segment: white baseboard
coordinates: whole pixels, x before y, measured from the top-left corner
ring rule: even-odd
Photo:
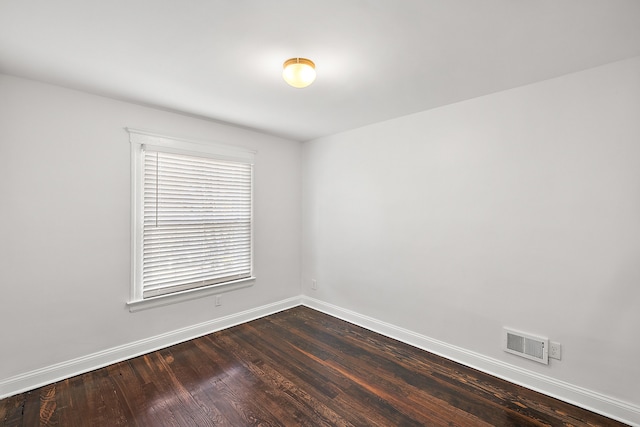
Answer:
[[[0,399],[14,395],[157,350],[259,318],[300,305],[306,306],[344,320],[389,337],[533,390],[634,426],[640,427],[640,406],[625,402],[491,358],[416,333],[411,331],[322,301],[302,295],[238,313],[109,349],[25,373],[6,379],[0,380]]]
[[[0,399],[11,396],[87,372],[189,340],[278,312],[301,304],[301,297],[299,296],[223,317],[134,342],[119,346],[39,369],[5,379],[0,380]]]
[[[486,373],[591,411],[634,426],[640,427],[640,406],[626,402],[562,381],[543,375],[455,346],[428,337],[364,315],[306,296],[302,296],[302,304],[308,307],[325,313],[397,340],[438,355]]]

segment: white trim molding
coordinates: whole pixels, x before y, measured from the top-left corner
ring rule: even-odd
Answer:
[[[192,140],[164,135],[139,129],[125,128],[129,134],[131,163],[131,248],[133,259],[131,266],[131,287],[128,305],[131,312],[156,307],[249,286],[254,282],[253,267],[254,228],[253,223],[253,167],[257,152],[246,148],[209,141]],[[242,190],[229,197],[234,209],[241,207],[240,212],[228,218],[241,223],[243,228],[224,231],[242,239],[233,241],[241,256],[226,264],[223,272],[212,267],[205,271],[201,269],[202,265],[182,264],[188,274],[196,273],[199,278],[187,283],[176,282],[173,271],[168,271],[164,262],[160,262],[152,255],[151,266],[154,276],[151,286],[146,280],[143,266],[147,265],[148,250],[152,252],[158,249],[157,239],[144,239],[148,230],[145,222],[144,197],[147,182],[145,176],[146,154],[149,150],[153,152],[172,153],[200,158],[205,157],[235,163],[223,166],[213,163],[198,169],[202,171],[189,176],[189,180],[204,185],[211,173],[221,173],[221,184],[227,191],[227,169],[232,171],[233,180],[242,179]],[[166,238],[161,244],[164,248],[175,248],[175,244],[183,243],[185,238],[181,226],[193,224],[190,217],[173,225],[163,223],[161,228]],[[152,179],[151,190],[155,187],[156,197],[155,209],[156,221],[153,233],[157,227],[158,207],[162,210],[166,208],[173,212],[173,205],[158,204],[158,163],[151,163],[156,165],[156,173]],[[194,202],[191,195],[170,192],[172,200]],[[215,252],[219,247],[219,242],[207,242],[207,247]],[[200,230],[212,223],[202,224],[199,216],[196,221]],[[175,167],[175,160],[165,159],[169,168]],[[202,200],[198,194],[197,203],[211,203],[211,199]],[[206,282],[216,282],[214,286],[200,286]],[[179,173],[180,181],[187,178]],[[245,239],[248,225],[249,239]],[[153,154],[149,159],[158,159]],[[196,289],[201,289],[196,292],[188,292]],[[240,277],[244,279],[231,280]]]
[[[200,156],[208,154],[217,159],[243,162],[253,164],[257,152],[248,148],[211,141],[198,140],[172,136],[164,135],[154,132],[126,127],[125,129],[130,135],[130,143],[135,146],[148,146],[160,151],[186,153],[194,154]]]
[[[134,312],[156,307],[167,305],[211,295],[224,293],[252,286],[255,283],[256,277],[249,277],[251,278],[242,279],[230,282],[209,286],[191,289],[183,291],[140,300],[126,302],[130,312]]]
[[[455,346],[320,300],[301,295],[269,304],[134,342],[28,372],[0,381],[0,399],[30,390],[157,350],[298,306],[303,305],[421,349],[438,355],[510,382],[575,405],[636,427],[640,427],[640,406],[626,402],[543,375]]]
[[[326,302],[302,295],[302,304],[308,307],[349,322],[375,332],[459,363],[524,387],[616,420],[635,426],[640,427],[640,406],[626,402],[559,380],[543,375],[443,342]]]
[[[8,397],[84,373],[145,354],[221,330],[257,319],[272,314],[301,305],[301,298],[298,296],[223,317],[137,341],[38,369],[9,378],[0,380],[0,399]]]

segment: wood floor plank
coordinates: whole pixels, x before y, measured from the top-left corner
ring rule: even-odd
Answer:
[[[282,312],[8,398],[0,400],[0,426],[233,426],[424,426],[531,426],[620,427],[624,424],[526,389],[305,307],[297,307]]]
[[[181,426],[186,425],[196,425],[194,418],[199,420],[199,409],[184,386],[176,379],[167,363],[166,358],[169,356],[166,349],[155,352],[144,357],[145,363],[142,365],[135,365],[136,369],[141,368],[146,385],[145,389],[151,398],[152,404],[151,409],[157,419],[169,424]]]
[[[212,351],[216,353],[217,360],[227,366],[228,374],[220,380],[224,386],[223,391],[228,394],[225,395],[236,412],[242,416],[243,425],[261,424],[268,425],[281,425],[276,415],[282,410],[264,395],[264,384],[257,378],[253,377],[243,364],[232,356],[225,348],[220,346],[219,341],[224,337],[224,331],[213,339],[211,336],[203,337],[208,343]]]
[[[81,416],[80,412],[75,410],[76,405],[75,398],[72,388],[72,380],[77,380],[84,377],[80,376],[64,380],[54,384],[56,388],[56,412],[58,419],[58,424],[61,426],[72,426],[77,425],[81,422],[80,418],[76,419],[73,417],[79,417]],[[5,424],[9,426],[13,424]]]
[[[24,411],[24,407],[26,399],[26,393],[16,395],[2,400],[0,406],[0,414],[2,417],[0,420],[4,420],[4,425],[9,426],[23,426]]]
[[[364,376],[363,382],[372,384],[383,382],[383,390],[389,390],[392,396],[405,400],[413,406],[415,412],[423,408],[428,412],[422,412],[420,419],[427,419],[431,416],[438,417],[431,422],[443,422],[442,417],[455,424],[456,419],[460,417],[462,423],[468,423],[471,413],[468,406],[464,414],[443,404],[443,396],[447,390],[437,380],[423,375],[426,369],[418,370],[405,370],[395,357],[390,359],[385,355],[394,354],[379,345],[372,347],[359,340],[352,341],[345,331],[334,330],[332,326],[325,323],[321,325],[297,325],[296,332],[307,331],[307,336],[314,336],[321,347],[334,345],[337,350],[333,359],[338,362],[343,375],[348,376],[346,372],[360,369],[360,375]],[[501,411],[499,418],[489,419],[488,425],[500,426],[503,415]],[[459,389],[451,392],[457,400],[464,402],[464,399],[459,399]],[[403,378],[404,383],[393,384],[398,377]],[[403,406],[402,402],[394,402],[394,406]],[[481,420],[475,419],[476,425],[482,425]],[[489,416],[483,405],[485,419]],[[336,341],[341,341],[341,346],[335,346]],[[475,398],[466,404],[473,404]],[[526,420],[521,424],[526,426]]]
[[[269,387],[279,407],[292,407],[296,425],[308,425],[347,426],[351,425],[324,404],[307,393],[290,381],[279,372],[271,367],[273,365],[266,355],[253,347],[233,340],[229,337],[222,337],[221,342],[237,359],[242,361],[245,367],[254,375],[261,378]]]
[[[285,327],[279,331],[282,336],[287,336],[286,346],[290,346],[286,354],[290,357],[294,354],[300,354],[306,361],[305,365],[309,365],[311,361],[316,362],[319,367],[319,371],[327,375],[331,373],[334,379],[339,379],[343,386],[342,394],[347,392],[351,395],[357,394],[360,399],[352,399],[351,409],[358,413],[367,412],[368,406],[368,417],[373,417],[378,412],[383,412],[382,420],[386,419],[402,425],[420,425],[422,424],[411,415],[415,410],[408,408],[402,400],[403,391],[398,389],[390,390],[394,397],[394,402],[384,399],[381,392],[376,390],[377,377],[369,376],[369,381],[360,381],[354,374],[357,370],[356,366],[345,367],[336,361],[341,358],[346,348],[338,349],[334,346],[323,343],[312,349],[305,345],[306,341],[295,338]],[[371,401],[381,401],[374,406],[367,403]],[[264,342],[265,347],[269,348],[269,342]],[[317,341],[322,342],[325,336]],[[353,408],[353,404],[357,404],[357,408]],[[357,364],[362,363],[358,359]]]
[[[306,330],[308,335],[302,337],[303,342],[311,336],[317,338],[318,345],[325,347],[327,351],[338,340],[344,344],[339,347],[334,345],[334,355],[328,363],[341,373],[345,377],[350,377],[364,387],[371,387],[372,392],[390,402],[395,407],[402,410],[406,413],[415,413],[420,420],[426,420],[436,423],[443,423],[445,418],[451,425],[468,424],[473,417],[469,414],[454,410],[442,405],[442,401],[431,396],[431,392],[437,384],[432,384],[429,394],[420,388],[411,386],[407,387],[408,382],[401,383],[396,380],[401,375],[396,359],[374,358],[376,352],[386,351],[379,348],[363,349],[361,345],[346,344],[350,339],[342,330],[339,335],[334,335],[326,324],[317,326],[311,325],[307,328],[297,325],[296,333]],[[499,425],[484,423],[479,419],[474,419],[475,425]],[[420,372],[412,372],[411,376],[420,375]],[[298,341],[290,337],[293,342]]]
[[[262,339],[262,332],[254,335],[246,344],[256,347],[265,355],[270,355],[272,362],[286,372],[287,367],[291,367],[293,371],[287,374],[297,378],[304,378],[304,382],[312,393],[317,393],[316,397],[320,399],[330,398],[333,406],[339,415],[355,425],[382,425],[390,423],[394,425],[422,425],[415,420],[399,411],[387,402],[381,401],[374,395],[368,392],[334,370],[317,358],[311,358],[303,353],[297,351],[285,337],[274,336],[279,344],[276,349],[271,340]],[[326,385],[331,385],[331,393],[325,393]],[[287,364],[281,363],[283,359],[288,360]]]
[[[44,427],[58,426],[58,414],[56,410],[56,384],[51,385],[45,386],[40,389],[40,403],[39,424]]]
[[[121,407],[127,421],[128,425],[137,426],[144,426],[153,425],[158,422],[158,418],[153,416],[153,412],[151,408],[152,403],[152,399],[149,399],[149,388],[145,387],[142,379],[137,370],[132,367],[130,361],[125,361],[107,367],[108,372],[118,397],[118,402]]]
[[[175,375],[175,381],[181,383],[185,389],[190,395],[198,409],[201,425],[232,425],[224,414],[218,409],[217,404],[219,400],[213,399],[212,396],[208,373],[196,368],[202,365],[202,359],[199,357],[193,357],[198,348],[192,342],[188,342],[181,345],[193,347],[187,351],[179,351],[182,349],[171,349],[172,359],[171,368]]]
[[[200,376],[204,382],[202,385],[202,393],[208,397],[212,404],[225,417],[226,421],[221,422],[221,425],[227,424],[232,426],[241,425],[246,425],[247,421],[243,411],[237,411],[236,407],[228,397],[233,395],[233,393],[222,379],[228,378],[233,371],[233,367],[235,363],[227,365],[221,362],[219,354],[211,348],[204,338],[193,342],[199,352],[193,355],[194,361],[190,362],[196,374]]]

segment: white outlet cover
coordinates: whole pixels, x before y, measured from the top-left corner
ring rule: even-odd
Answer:
[[[550,342],[548,355],[549,357],[554,359],[561,360],[561,356],[562,352],[561,348],[561,344],[554,342]]]

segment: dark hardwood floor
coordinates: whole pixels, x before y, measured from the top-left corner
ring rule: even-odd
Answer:
[[[4,426],[280,426],[619,426],[623,424],[509,383],[304,307],[292,309],[15,396],[0,400],[0,423]]]

